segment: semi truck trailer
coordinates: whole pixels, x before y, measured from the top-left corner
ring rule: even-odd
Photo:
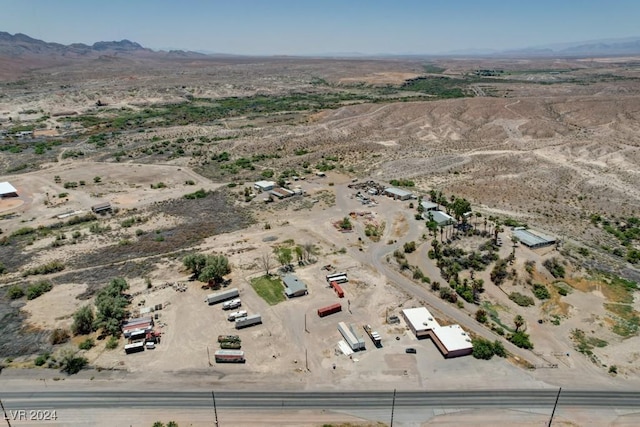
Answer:
[[[246,327],[255,325],[263,323],[262,322],[261,315],[259,314],[255,314],[253,315],[244,317],[236,319],[235,322],[235,327],[236,329],[240,329]]]
[[[244,351],[240,350],[224,349],[222,350],[217,350],[214,354],[215,361],[218,363],[244,363],[245,361]]]
[[[228,300],[233,298],[237,298],[239,296],[239,292],[237,288],[233,288],[215,293],[209,294],[207,297],[206,302],[211,305]]]

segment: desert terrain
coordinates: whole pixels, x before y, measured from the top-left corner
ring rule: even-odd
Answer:
[[[640,79],[636,58],[504,60],[342,60],[281,58],[161,59],[105,57],[4,74],[0,86],[0,182],[9,181],[19,196],[0,199],[0,349],[3,383],[20,390],[40,385],[40,379],[62,389],[75,381],[87,387],[162,387],[179,390],[219,388],[238,390],[442,390],[500,388],[529,389],[557,387],[638,390],[638,250],[637,219],[640,215]],[[76,310],[96,304],[96,295],[117,276],[127,280],[131,316],[143,307],[163,306],[154,312],[161,342],[152,350],[126,355],[122,336],[114,350],[105,348],[109,337],[99,329],[52,345],[53,331],[71,331]],[[231,268],[224,281],[239,290],[243,309],[262,315],[263,324],[240,331],[246,364],[215,364],[216,336],[236,333],[224,310],[203,302],[212,289],[183,266],[184,256],[195,253],[226,256]],[[458,323],[474,338],[502,342],[509,356],[482,360],[469,356],[446,360],[430,340],[417,340],[404,321],[390,325],[389,316],[400,316],[401,309],[425,305],[444,324]],[[506,281],[496,285],[492,275],[496,260],[478,270],[463,268],[455,275],[461,281],[483,280],[484,290],[475,301],[446,302],[435,287],[450,284],[433,252],[439,245],[468,252],[481,252],[494,237],[505,243],[488,250],[499,259],[510,260]],[[309,245],[313,254],[295,266],[294,272],[307,286],[310,294],[272,304],[257,294],[251,282],[265,274],[267,257],[275,278],[282,267],[274,250]],[[432,232],[417,210],[420,200],[431,200],[434,193],[471,202],[470,233],[457,233],[452,225]],[[337,322],[371,325],[382,336],[382,348],[375,348],[362,329],[368,350],[348,356],[339,352]],[[417,197],[405,202],[374,194],[372,204],[362,204],[353,185],[371,180],[383,187],[402,184]],[[555,237],[560,243],[533,250],[510,239],[519,224]],[[304,194],[267,201],[252,185],[266,178]],[[71,350],[87,360],[87,368],[76,375],[61,374],[52,360]],[[454,425],[465,421],[465,413],[407,418],[407,425]],[[313,423],[385,421],[376,414],[319,414]],[[340,300],[324,279],[327,264],[350,275]],[[534,349],[519,348],[507,339],[519,314]],[[45,280],[52,288],[34,299],[9,297],[12,287],[25,290]],[[559,422],[583,426],[584,414],[561,409]],[[603,423],[634,423],[638,415],[602,414]],[[319,319],[317,308],[341,301],[342,312]],[[109,201],[112,211],[92,216],[91,206]],[[181,415],[183,422],[205,423],[205,415]],[[534,298],[534,283],[547,289],[547,298]],[[347,217],[352,224],[351,232],[340,232],[337,225]],[[564,267],[561,277],[545,265],[552,260]],[[534,304],[517,304],[513,293],[529,296]],[[303,426],[304,412],[286,422]],[[86,339],[94,340],[91,349],[77,350]],[[271,414],[273,425],[284,425],[280,414]],[[58,267],[41,275],[37,269],[48,264]],[[482,423],[491,425],[496,414],[485,414]],[[35,359],[45,353],[47,364],[35,366]],[[522,425],[540,423],[533,413]],[[486,77],[477,70],[501,70]],[[479,309],[489,320],[477,321]],[[81,410],[75,418],[89,422]]]

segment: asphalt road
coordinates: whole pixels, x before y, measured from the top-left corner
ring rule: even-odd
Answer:
[[[208,408],[213,406],[212,392],[132,391],[52,391],[48,392],[3,392],[0,397],[7,411],[40,409],[127,408],[161,407],[166,408]],[[216,407],[220,408],[321,409],[374,409],[391,407],[393,400],[393,392],[227,392],[215,392]],[[395,408],[408,407],[423,408],[553,408],[558,390],[550,389],[529,390],[490,390],[430,392],[396,392]],[[557,407],[586,408],[640,408],[640,392],[563,390]]]

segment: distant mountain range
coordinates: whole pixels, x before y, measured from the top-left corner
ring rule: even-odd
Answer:
[[[127,40],[115,41],[102,41],[89,45],[78,43],[67,45],[42,41],[19,33],[12,35],[6,32],[0,32],[0,57],[24,60],[47,61],[61,61],[74,58],[95,58],[103,56],[120,56],[145,58],[181,58],[186,59],[232,57],[239,57],[243,55],[224,54],[208,52],[199,52],[179,50],[158,51],[143,47],[138,43]],[[567,43],[508,50],[470,49],[432,54],[421,53],[411,54],[364,54],[356,52],[340,52],[303,56],[352,58],[403,57],[473,56],[482,57],[567,57],[640,55],[640,36],[635,38],[596,40],[572,43]]]
[[[6,32],[0,32],[0,57],[27,58],[48,57],[48,59],[81,58],[92,58],[106,55],[152,57],[179,57],[186,58],[207,56],[196,52],[177,50],[165,51],[156,51],[144,47],[138,43],[127,40],[115,41],[102,41],[89,45],[78,43],[67,45],[42,41],[19,33],[12,35]]]

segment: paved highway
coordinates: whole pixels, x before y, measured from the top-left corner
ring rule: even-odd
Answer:
[[[29,409],[134,408],[154,407],[175,408],[212,408],[212,392],[200,391],[192,392],[150,391],[51,391],[46,392],[8,392],[0,394],[6,410]],[[235,392],[226,391],[215,393],[217,408],[324,409],[374,409],[391,407],[393,399],[393,392]],[[464,391],[397,392],[395,402],[396,408],[405,407],[424,408],[552,408],[558,391],[550,388],[530,390],[486,390]],[[558,407],[609,408],[640,408],[640,392],[562,390]]]

